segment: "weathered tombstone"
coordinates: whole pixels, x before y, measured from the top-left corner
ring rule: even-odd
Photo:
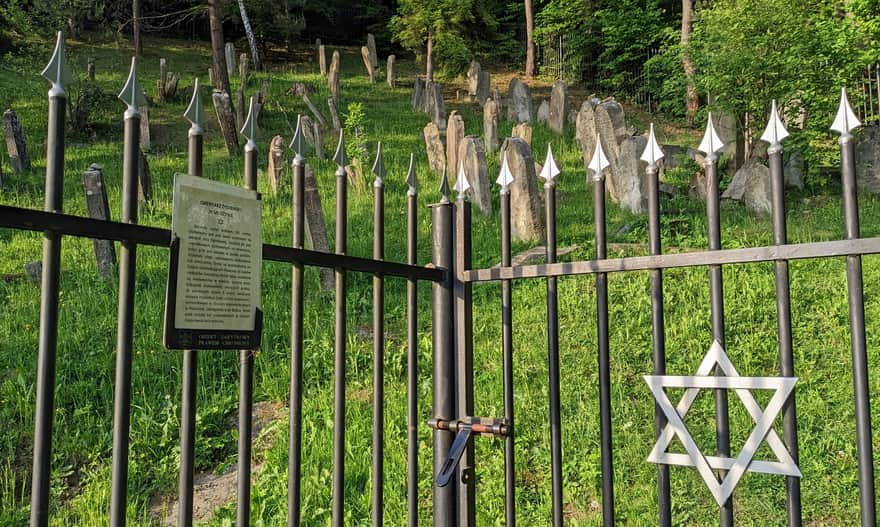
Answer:
[[[596,123],[598,131],[602,135],[613,139],[618,144],[631,135],[625,124],[624,114],[622,106],[615,99],[611,98],[602,102],[594,108]]]
[[[730,184],[721,197],[725,199],[731,199],[743,202],[747,208],[753,212],[761,214],[770,214],[772,209],[770,173],[767,167],[751,159],[737,171],[732,179]]]
[[[314,133],[314,122],[309,116],[305,115],[300,115],[300,124],[302,133],[305,140],[308,144],[314,148],[316,143],[316,139]]]
[[[513,176],[513,181],[510,186],[512,237],[517,240],[534,241],[543,240],[544,230],[541,218],[541,208],[535,169],[535,164],[530,145],[520,138],[513,137],[506,139],[501,149],[502,158],[506,155],[510,171]]]
[[[361,46],[361,53],[368,75],[370,83],[375,83],[375,69],[372,62],[369,50],[366,46]]]
[[[446,165],[450,173],[457,173],[459,165],[458,159],[459,147],[465,136],[465,128],[463,120],[460,114],[456,111],[452,111],[449,116],[446,131]]]
[[[470,101],[475,101],[477,95],[482,69],[480,63],[473,59],[466,74],[468,95]]]
[[[507,110],[508,120],[516,123],[523,122],[531,122],[532,118],[532,102],[530,92],[528,86],[515,77],[509,82],[508,95],[508,108]]]
[[[876,194],[880,193],[880,126],[865,126],[856,134],[855,147],[855,158],[857,182],[859,189]]]
[[[530,125],[526,123],[519,123],[513,127],[511,134],[512,137],[516,137],[524,140],[527,144],[531,145],[532,133],[532,129]]]
[[[461,142],[458,153],[458,157],[468,182],[470,183],[472,195],[472,203],[485,215],[490,215],[492,211],[492,204],[485,149],[481,138],[474,136],[467,136]]]
[[[238,129],[236,126],[236,117],[233,111],[230,95],[224,91],[214,90],[212,98],[218,122],[222,132],[227,149],[230,155],[235,155],[238,150]]]
[[[331,97],[327,99],[328,108],[330,113],[333,129],[338,133],[341,129],[341,123],[336,106],[334,99]]]
[[[318,43],[318,58],[320,73],[323,77],[327,75],[327,69],[326,50],[324,45]]]
[[[304,206],[307,242],[313,251],[330,252],[325,221],[320,196],[316,179],[310,166],[306,164],[304,186]],[[335,287],[334,269],[321,267],[320,272],[320,280],[323,290],[331,290]]]
[[[279,189],[284,183],[284,176],[286,167],[284,157],[284,140],[282,136],[277,135],[272,138],[270,143],[267,168],[267,176],[268,182],[272,191],[273,195],[277,195]]]
[[[499,116],[503,115],[504,104],[504,100],[499,89],[496,87],[492,92],[492,98],[495,102]]]
[[[237,89],[236,92],[235,108],[236,116],[236,127],[239,131],[244,125],[245,117],[245,109],[244,94],[243,89]]]
[[[332,98],[337,102],[339,101],[339,79],[340,57],[338,50],[334,50],[332,55],[330,69],[328,75],[328,87],[331,93]]]
[[[140,145],[141,149],[148,151],[151,149],[150,121],[149,114],[149,109],[146,104],[138,108],[141,116],[140,121]]]
[[[568,112],[567,119],[567,124],[571,126],[575,126],[577,122],[578,110],[575,108],[570,108]]]
[[[167,78],[164,87],[166,100],[170,100],[174,98],[179,84],[180,76],[177,74],[171,73]]]
[[[596,133],[596,125],[593,105],[591,101],[587,100],[582,103],[581,108],[577,115],[576,124],[576,139],[581,148],[582,157],[586,169],[595,149]]]
[[[536,115],[536,122],[541,123],[548,124],[550,117],[550,105],[547,100],[543,100],[539,106]]]
[[[23,171],[30,170],[31,166],[23,130],[17,114],[11,109],[7,109],[3,115],[3,123],[6,146],[13,172],[19,173]]]
[[[324,160],[325,158],[322,127],[320,123],[315,120],[312,124],[313,137],[316,156],[319,160]]]
[[[139,158],[138,183],[138,200],[141,205],[151,201],[152,197],[152,181],[148,161],[143,151],[139,151]]]
[[[82,182],[86,198],[87,209],[90,218],[108,221],[111,219],[106,187],[104,186],[101,166],[93,163],[82,175]],[[111,279],[113,275],[113,268],[116,261],[114,242],[95,238],[93,243],[98,273],[103,279]]]
[[[249,59],[247,53],[241,53],[240,58],[239,68],[240,80],[240,86],[243,88],[247,86],[249,81]]]
[[[784,167],[784,182],[786,187],[796,188],[800,190],[804,190],[804,180],[805,164],[803,156],[799,150],[792,150],[789,155]]]
[[[367,35],[367,42],[366,49],[367,47],[370,63],[374,69],[378,67],[378,57],[376,47],[375,38],[373,34],[369,33]]]
[[[612,164],[610,173],[606,180],[606,187],[613,201],[619,204],[622,208],[634,213],[641,213],[645,210],[647,194],[646,182],[644,178],[646,163],[638,159],[647,144],[647,139],[642,136],[633,136],[625,139],[620,145],[618,157]]]
[[[443,88],[441,84],[435,82],[431,82],[426,84],[425,110],[431,118],[434,123],[442,130],[446,128],[447,122],[443,92]]]
[[[485,148],[488,153],[495,152],[498,148],[498,116],[499,114],[497,105],[494,99],[488,99],[484,105],[483,110],[483,121]]]
[[[213,71],[213,70],[210,66],[207,70],[208,75],[209,83],[211,86],[215,86],[214,82]]]
[[[490,95],[491,80],[489,71],[482,70],[480,74],[479,81],[477,87],[476,100],[480,105],[484,105]]]
[[[322,127],[326,127],[327,123],[326,120],[318,109],[308,96],[304,94],[302,97],[305,103],[316,120]]]
[[[386,73],[386,82],[391,89],[395,88],[396,80],[395,67],[396,56],[392,54],[388,56],[387,60]]]
[[[166,95],[165,90],[167,75],[167,62],[165,58],[160,58],[159,63],[159,78],[157,82],[157,97],[160,102],[166,102]]]
[[[229,42],[225,44],[225,55],[227,68],[229,77],[233,76],[236,69],[236,56],[235,47],[234,43]]]
[[[692,176],[688,188],[688,196],[692,199],[698,200],[704,202],[706,201],[708,193],[707,185],[708,181],[703,170],[696,170]]]
[[[596,132],[600,135],[604,152],[609,161],[613,164],[616,160],[619,154],[619,146],[620,142],[625,136],[618,139],[618,133],[619,131],[615,125],[614,106],[607,103],[603,103],[594,107],[594,119],[596,128]]]
[[[553,84],[549,107],[549,128],[558,134],[562,134],[564,130],[568,111],[567,96],[568,95],[566,82],[559,80]]]
[[[415,79],[411,104],[414,109],[420,110],[424,110],[425,104],[425,82],[421,78],[417,77]]]
[[[261,85],[259,93],[259,100],[261,104],[265,104],[268,100],[270,87],[269,79],[264,79],[261,81]]]
[[[426,152],[430,168],[435,172],[439,174],[443,172],[443,170],[446,165],[446,157],[439,127],[433,122],[429,122],[425,127],[423,132],[426,148]]]
[[[95,58],[89,57],[87,63],[87,76],[89,81],[94,82],[95,80]]]

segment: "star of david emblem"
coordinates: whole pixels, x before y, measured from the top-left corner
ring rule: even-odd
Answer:
[[[646,382],[667,419],[667,423],[661,432],[647,460],[652,463],[696,467],[719,506],[723,506],[745,473],[754,472],[801,477],[801,473],[786,447],[773,428],[773,424],[793,390],[797,381],[796,377],[741,377],[717,339],[710,348],[694,376],[643,376]],[[756,425],[736,458],[704,455],[696,444],[683,421],[701,389],[720,389],[733,390]],[[750,390],[775,390],[766,408],[762,410]],[[753,459],[759,447],[765,440],[778,460],[774,461]],[[684,388],[685,392],[677,406],[673,406],[666,393],[665,388]],[[675,435],[679,438],[687,453],[683,454],[666,452]],[[725,376],[710,375],[716,365]],[[720,479],[712,470],[723,470],[728,472]]]

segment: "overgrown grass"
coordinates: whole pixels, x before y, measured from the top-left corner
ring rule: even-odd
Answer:
[[[109,496],[117,284],[98,279],[90,240],[65,238],[63,244],[52,484],[52,525],[106,525]],[[858,520],[857,476],[845,274],[842,259],[795,261],[791,267],[795,360],[805,517],[814,525],[850,525]],[[151,497],[175,494],[179,450],[180,358],[161,346],[161,321],[167,266],[165,249],[139,249],[128,508],[130,525],[152,525],[148,512]],[[653,443],[653,399],[640,376],[651,372],[651,318],[647,273],[610,275],[611,361],[616,504],[620,524],[656,524],[656,468],[644,461]],[[587,276],[559,280],[565,503],[570,525],[597,525],[601,523],[594,280]],[[23,280],[0,282],[0,525],[25,526],[28,518],[40,286]],[[358,50],[344,50],[341,113],[349,102],[363,102],[369,151],[382,139],[386,165],[386,257],[401,262],[405,255],[404,180],[409,153],[414,151],[420,170],[420,263],[429,262],[430,219],[425,206],[437,199],[438,176],[429,172],[418,133],[428,119],[409,107],[411,72],[404,60],[398,89],[367,83]],[[515,396],[518,517],[524,525],[547,523],[551,506],[544,282],[519,280],[514,287]],[[303,503],[305,525],[328,525],[330,512],[333,376],[332,293],[321,292],[316,269],[306,274]],[[350,275],[345,524],[369,525],[372,366],[370,328],[371,276]],[[65,212],[86,215],[79,174],[93,161],[103,165],[114,218],[120,209],[122,104],[114,99],[128,72],[126,51],[75,42],[69,49],[76,71],[84,71],[87,56],[97,57],[97,82],[105,93],[94,135],[69,137],[65,169]],[[775,304],[771,263],[725,267],[726,349],[743,375],[777,375]],[[386,287],[386,524],[405,524],[406,436],[404,282],[390,279]],[[30,173],[5,177],[0,203],[41,209],[45,147],[46,89],[36,59],[18,57],[0,63],[0,104],[17,109],[27,134],[34,167]],[[236,436],[225,421],[237,408],[237,353],[201,352],[198,375],[197,465],[200,470],[220,470],[234,463]],[[691,374],[710,345],[708,281],[705,269],[676,269],[665,272],[668,372]],[[263,264],[264,345],[256,360],[255,400],[287,401],[289,386],[290,271],[286,264]],[[594,255],[592,205],[579,152],[571,133],[559,139],[537,124],[532,145],[539,161],[551,139],[560,165],[558,235],[560,246],[578,244],[570,260],[588,259]],[[155,147],[149,157],[155,196],[140,218],[145,225],[169,226],[172,174],[185,170],[186,122],[182,117],[186,99],[150,107]],[[474,287],[476,415],[501,416],[500,291],[496,284]],[[328,92],[313,63],[279,63],[253,79],[248,92],[270,79],[270,102],[262,115],[261,169],[271,135],[291,136],[279,102],[292,122],[305,105],[285,91],[294,81],[313,81],[319,92],[311,98],[323,108]],[[275,423],[277,440],[259,456],[265,467],[254,479],[253,518],[267,525],[285,525],[287,453],[286,421]],[[841,203],[833,181],[826,196],[789,195],[789,236],[795,242],[837,239],[842,231]],[[765,475],[747,475],[734,495],[737,521],[744,525],[784,525],[784,479]],[[159,57],[165,57],[187,86],[210,65],[209,49],[203,44],[159,40],[149,44],[140,71],[141,84],[154,97]],[[502,443],[477,438],[478,524],[501,525],[503,514]],[[663,200],[663,242],[666,250],[706,247],[706,221],[702,204],[680,198]],[[676,524],[710,525],[717,521],[717,507],[694,469],[672,468],[672,498]],[[770,245],[769,220],[752,216],[737,204],[722,207],[724,247]],[[646,219],[609,206],[608,233],[613,246],[611,256],[646,253]],[[0,230],[0,273],[20,273],[24,263],[41,258],[41,237],[31,232]],[[431,416],[431,332],[428,283],[420,286],[420,415],[423,422]],[[287,245],[290,240],[290,190],[273,197],[263,177],[259,187],[264,196],[264,241]],[[230,183],[241,183],[242,157],[227,157],[216,123],[207,123],[205,176]],[[371,255],[371,192],[352,190],[349,208],[350,254]],[[868,256],[864,262],[869,359],[872,369],[878,366],[880,260]],[[480,268],[499,261],[498,218],[474,216],[474,262]],[[687,417],[690,431],[707,452],[715,442],[712,398],[703,393]],[[420,427],[421,520],[428,525],[431,511],[430,430]],[[334,164],[312,157],[329,225],[333,226]],[[872,196],[861,197],[863,236],[880,235],[880,202]],[[732,444],[737,451],[751,430],[751,421],[731,394]],[[472,105],[447,103],[463,114],[468,134],[481,134],[481,116]],[[232,504],[220,511],[211,525],[226,525],[235,515]],[[878,376],[872,371],[871,390],[878,394]],[[490,158],[490,174],[497,172],[497,158]]]

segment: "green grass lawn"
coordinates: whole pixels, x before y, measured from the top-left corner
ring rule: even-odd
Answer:
[[[52,525],[106,525],[109,500],[117,284],[97,277],[90,239],[63,239],[52,489]],[[857,468],[844,261],[839,258],[791,263],[793,325],[804,514],[811,525],[855,525],[858,521]],[[150,499],[175,493],[179,455],[180,354],[162,349],[161,324],[168,255],[164,249],[145,247],[138,251],[128,512],[131,525],[152,525]],[[614,458],[617,520],[626,525],[656,525],[656,467],[644,461],[653,445],[653,400],[641,376],[651,372],[651,324],[648,273],[638,272],[609,277]],[[601,524],[594,279],[587,276],[559,280],[565,508],[570,525]],[[28,519],[40,285],[14,279],[0,282],[0,525],[26,525]],[[405,260],[405,175],[410,151],[415,153],[421,179],[419,263],[430,261],[428,204],[437,200],[438,177],[430,172],[418,134],[428,118],[410,109],[409,98],[415,64],[401,59],[398,89],[368,84],[358,50],[346,49],[343,54],[341,114],[351,102],[363,102],[370,157],[382,140],[386,166],[386,248],[388,260]],[[522,525],[546,525],[550,516],[550,470],[544,281],[517,281],[514,288],[515,394],[518,516]],[[306,525],[329,525],[330,509],[333,378],[333,295],[320,291],[317,269],[307,270],[305,307],[303,516]],[[68,135],[65,169],[65,213],[87,215],[80,176],[91,163],[102,164],[114,219],[120,208],[123,104],[115,98],[128,74],[128,51],[112,45],[69,43],[69,57],[78,77],[84,76],[87,57],[96,57],[97,83],[103,92],[93,133]],[[345,525],[369,525],[372,365],[371,338],[359,330],[371,326],[371,276],[350,274]],[[725,267],[725,299],[728,353],[741,375],[777,375],[776,326],[772,263]],[[50,53],[49,43],[40,43],[26,56],[4,57],[0,63],[0,105],[16,109],[23,123],[34,168],[24,175],[4,175],[0,203],[42,209],[47,85],[38,75]],[[386,524],[404,525],[406,517],[405,281],[389,279],[386,286]],[[198,374],[197,469],[221,471],[235,463],[236,438],[227,421],[237,408],[238,353],[201,352]],[[711,343],[707,272],[700,268],[669,270],[665,275],[668,372],[681,375],[692,374]],[[255,368],[255,400],[285,402],[289,391],[290,267],[266,262],[263,271],[264,335]],[[558,245],[580,245],[567,259],[589,259],[594,254],[592,204],[573,130],[560,139],[538,124],[532,137],[536,160],[541,160],[551,139],[559,164]],[[172,177],[186,169],[186,97],[150,107],[154,146],[149,155],[155,197],[142,213],[141,224],[170,227]],[[502,416],[500,287],[496,284],[474,287],[475,412],[482,416]],[[312,81],[319,91],[311,98],[324,110],[328,91],[308,53],[273,62],[268,72],[253,74],[249,94],[268,78],[271,96],[261,120],[260,167],[265,171],[267,146],[272,135],[290,136],[296,112],[307,112],[302,100],[285,92],[296,81]],[[270,426],[256,460],[265,468],[254,478],[252,518],[266,525],[286,525],[287,422],[285,417]],[[830,180],[818,195],[789,195],[789,238],[794,242],[839,239],[843,225],[838,185]],[[210,66],[210,48],[202,42],[149,41],[140,68],[140,83],[154,99],[160,56],[180,75],[182,90]],[[784,525],[784,478],[753,474],[745,476],[733,497],[740,525]],[[503,443],[477,438],[478,525],[503,525]],[[699,249],[707,246],[704,205],[682,197],[663,200],[663,248]],[[717,523],[717,506],[694,469],[671,468],[675,524],[701,525]],[[725,248],[770,245],[770,219],[751,215],[738,203],[722,206],[722,239]],[[880,258],[864,258],[871,391],[879,394]],[[647,219],[609,206],[608,229],[612,257],[646,253]],[[243,157],[228,157],[206,96],[205,177],[240,185]],[[367,184],[349,193],[349,254],[371,256],[372,196]],[[21,273],[24,263],[41,258],[41,236],[32,232],[0,230],[0,274]],[[265,243],[290,244],[290,187],[273,197],[261,172]],[[420,286],[420,418],[431,418],[431,337],[429,284]],[[499,262],[498,213],[490,218],[474,216],[474,263],[479,268]],[[687,417],[696,441],[708,451],[714,443],[713,397],[702,394]],[[421,520],[428,525],[431,512],[430,431],[420,427]],[[332,237],[335,164],[312,157]],[[737,452],[751,429],[751,419],[731,395],[732,447]],[[863,236],[880,236],[880,199],[861,196]],[[462,112],[468,134],[481,134],[482,118],[476,106],[449,101],[446,109]],[[228,525],[235,517],[232,503],[219,512],[210,525]],[[329,132],[325,138],[328,157],[336,143]],[[493,181],[499,161],[492,156],[488,166]],[[880,405],[874,403],[873,419],[880,423]]]

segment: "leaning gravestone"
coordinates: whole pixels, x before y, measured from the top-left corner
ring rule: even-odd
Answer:
[[[599,133],[613,139],[618,144],[631,135],[625,124],[624,112],[622,107],[614,98],[610,98],[597,105],[594,109],[596,122]]]
[[[338,104],[339,98],[339,83],[340,55],[338,50],[334,50],[331,60],[331,63],[328,75],[328,86],[332,97]]]
[[[279,188],[283,185],[285,169],[286,167],[284,157],[284,140],[282,136],[276,134],[270,142],[267,169],[267,178],[273,195],[277,195]]]
[[[526,123],[519,123],[513,127],[511,134],[512,137],[516,137],[524,140],[527,144],[531,145],[532,133],[532,129],[530,125]]]
[[[423,132],[426,148],[426,152],[430,168],[438,174],[442,173],[446,164],[446,157],[439,127],[433,122],[429,122],[425,127]]]
[[[140,121],[140,145],[141,149],[148,151],[151,149],[150,121],[149,114],[149,109],[146,104],[138,108],[141,116]]]
[[[223,137],[230,155],[235,155],[238,150],[238,135],[236,126],[235,115],[233,111],[230,95],[224,91],[214,90],[212,97],[214,106]]]
[[[317,107],[310,99],[308,95],[304,94],[302,97],[306,105],[320,126],[324,127],[328,126],[326,120]]]
[[[515,123],[526,122],[531,122],[532,118],[532,102],[530,92],[528,86],[515,77],[509,82],[508,95],[508,107],[507,112],[508,120]]]
[[[564,130],[568,111],[567,98],[567,87],[565,81],[559,80],[552,86],[549,108],[549,128],[558,134],[562,134]]]
[[[606,187],[613,201],[619,204],[623,208],[633,213],[642,213],[645,209],[647,192],[644,178],[646,163],[638,159],[647,144],[647,139],[642,136],[627,137],[619,146],[619,155],[612,165],[610,173],[606,180]]]
[[[474,136],[466,136],[461,142],[458,153],[458,158],[464,170],[465,176],[470,184],[473,199],[472,201],[484,215],[490,215],[492,211],[492,204],[485,149],[481,138]]]
[[[490,95],[491,80],[489,71],[483,70],[480,72],[479,82],[477,86],[476,100],[480,105],[484,105],[488,99]]]
[[[318,56],[319,68],[321,76],[327,76],[327,69],[326,50],[324,45],[318,44]]]
[[[325,221],[320,196],[316,179],[310,166],[306,165],[305,169],[304,190],[304,206],[306,233],[307,240],[312,250],[326,253],[330,252]],[[335,281],[333,269],[321,267],[320,272],[320,280],[323,290],[330,290],[334,288]]]
[[[377,68],[379,64],[378,61],[378,57],[376,47],[375,38],[373,34],[369,33],[367,35],[367,43],[366,47],[368,51],[370,63],[373,69]]]
[[[544,236],[544,230],[541,218],[541,208],[535,169],[535,164],[530,145],[520,138],[515,137],[506,139],[501,149],[502,160],[506,155],[513,181],[510,185],[511,209],[511,225],[513,238],[517,240],[532,241],[541,241]]]
[[[467,79],[467,84],[468,96],[470,101],[475,101],[477,95],[482,69],[480,64],[474,59],[470,64],[466,77]]]
[[[305,115],[300,115],[300,125],[303,136],[305,140],[308,144],[314,148],[316,140],[314,133],[314,122],[309,116]]]
[[[393,54],[388,56],[387,60],[386,73],[386,81],[390,89],[391,88],[395,88],[396,82],[395,66],[396,56]]]
[[[426,92],[425,105],[426,111],[433,121],[441,130],[446,128],[447,121],[443,92],[443,87],[439,83],[433,82],[429,82],[426,86]]]
[[[866,126],[856,135],[855,148],[856,172],[858,187],[865,191],[876,194],[880,193],[880,127],[876,126]]]
[[[3,113],[3,123],[6,146],[13,172],[19,173],[30,169],[31,165],[27,149],[23,130],[17,115],[13,110],[9,109]]]
[[[497,105],[493,99],[488,99],[483,108],[483,121],[485,148],[487,152],[495,152],[498,148],[498,109]]]
[[[595,149],[596,135],[596,124],[592,101],[587,100],[582,103],[581,108],[577,115],[576,122],[576,139],[581,148],[582,157],[586,169]]]
[[[341,122],[339,116],[334,99],[331,97],[327,99],[328,108],[330,113],[333,129],[338,133],[341,129]]]
[[[414,82],[413,93],[411,101],[412,108],[418,110],[424,110],[425,104],[425,82],[417,76]]]
[[[465,128],[463,120],[457,111],[451,111],[446,129],[446,165],[450,174],[454,173],[457,174],[459,163],[458,152],[459,154],[459,147],[465,136]]]
[[[370,84],[375,82],[375,67],[373,66],[371,57],[369,49],[365,46],[361,46],[361,53],[368,75]]]
[[[312,129],[314,142],[314,146],[316,157],[320,160],[325,160],[325,155],[323,139],[323,132],[321,124],[317,121],[312,122]]]
[[[106,188],[104,184],[101,166],[93,163],[87,171],[82,174],[82,181],[85,194],[88,213],[90,218],[107,221],[111,220],[110,211]],[[97,267],[99,275],[106,280],[113,278],[113,268],[116,262],[115,249],[113,242],[109,240],[94,239],[93,243]]]
[[[236,57],[235,48],[234,44],[230,42],[225,44],[225,54],[227,69],[228,76],[231,78],[236,70]]]

